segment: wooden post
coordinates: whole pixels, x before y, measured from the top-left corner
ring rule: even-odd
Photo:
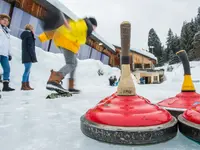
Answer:
[[[50,52],[50,49],[52,44],[52,40],[50,40],[48,46],[47,51]]]
[[[121,60],[121,76],[119,84],[117,91],[117,94],[121,96],[127,96],[136,95],[135,88],[133,80],[131,76],[130,65],[130,56],[129,58],[130,47],[131,29],[131,24],[128,22],[122,22],[120,26],[121,34],[121,46],[122,50],[121,55],[122,53]]]
[[[10,8],[9,15],[11,19],[8,27],[10,28],[10,26],[12,18],[15,5],[16,2],[14,1],[12,2],[11,3]]]

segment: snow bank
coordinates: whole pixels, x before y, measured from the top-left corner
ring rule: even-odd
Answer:
[[[76,71],[77,85],[93,84],[102,85],[108,85],[108,78],[112,75],[116,75],[118,78],[120,75],[120,70],[117,68],[113,68],[107,65],[105,65],[100,61],[98,60],[89,59],[85,60],[78,60],[78,66]],[[40,48],[36,47],[36,51],[38,62],[33,64],[30,77],[30,81],[32,82],[33,86],[41,86],[45,87],[45,85],[47,81],[50,74],[50,70],[52,69],[56,71],[62,67],[65,64],[63,55],[60,53],[55,54],[55,53],[48,52],[44,51]],[[21,62],[21,40],[15,37],[11,36],[12,53],[13,57],[12,61],[10,62],[11,66],[11,84],[15,85],[20,86],[21,82],[21,78],[23,74],[24,68],[23,64]],[[103,77],[98,75],[98,70],[101,69],[104,73]],[[64,83],[65,81],[68,76],[64,79]],[[67,84],[63,86],[66,87]]]

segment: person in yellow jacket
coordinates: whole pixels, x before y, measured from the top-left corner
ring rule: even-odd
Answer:
[[[61,92],[69,91],[70,92],[74,93],[78,93],[81,91],[79,90],[74,88],[74,75],[77,65],[77,61],[76,54],[77,54],[79,50],[81,45],[86,43],[87,37],[91,35],[93,30],[97,27],[97,22],[95,18],[91,17],[88,18],[80,19],[76,21],[70,20],[66,20],[64,21],[65,23],[59,27],[54,30],[48,31],[46,31],[39,35],[39,38],[41,42],[45,42],[48,40],[52,39],[54,43],[63,53],[65,60],[66,64],[58,71],[55,71],[51,70],[51,72],[46,88],[49,90],[55,90]],[[69,84],[68,90],[64,89],[61,85],[61,83],[65,76],[70,73]]]

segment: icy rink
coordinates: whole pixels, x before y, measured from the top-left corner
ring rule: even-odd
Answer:
[[[188,139],[179,133],[174,139],[164,143],[147,146],[121,146],[98,142],[83,135],[80,129],[80,117],[90,108],[95,106],[102,99],[112,94],[116,91],[116,87],[108,87],[108,77],[113,74],[119,76],[119,70],[105,65],[95,60],[89,60],[79,61],[77,72],[77,87],[81,89],[83,93],[67,98],[61,98],[53,100],[44,99],[49,92],[45,89],[45,85],[50,73],[50,69],[54,69],[56,70],[61,67],[64,62],[62,55],[58,54],[53,54],[44,52],[37,47],[37,54],[39,63],[33,65],[31,76],[31,85],[36,89],[33,91],[20,91],[21,77],[23,73],[23,66],[21,63],[21,59],[20,40],[12,37],[12,47],[13,59],[11,63],[12,74],[11,75],[11,85],[17,90],[10,93],[2,93],[2,99],[0,99],[0,150],[200,150],[200,145]],[[183,74],[182,65],[175,65],[175,70],[171,73],[167,73],[167,81],[159,85],[136,85],[138,95],[148,98],[151,102],[155,103],[171,96],[174,96],[180,92]],[[198,79],[200,66],[200,62],[191,62],[193,78]],[[105,74],[102,76],[98,76],[97,71],[99,69],[103,69]],[[195,84],[198,93],[200,91],[200,83]],[[63,82],[65,88],[67,86],[67,82]]]

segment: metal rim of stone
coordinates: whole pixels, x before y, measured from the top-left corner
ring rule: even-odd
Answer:
[[[179,127],[179,131],[185,136],[197,142],[200,142],[200,124],[197,124],[189,121],[184,118],[182,114],[178,116]]]
[[[155,126],[139,127],[121,127],[99,124],[89,121],[85,118],[84,114],[81,118],[81,130],[83,134],[89,137],[98,141],[114,144],[129,145],[137,145],[154,144],[164,142],[169,140],[175,137],[177,133],[178,128],[177,123],[178,125],[178,121],[174,116],[173,118],[170,122],[160,125]]]

